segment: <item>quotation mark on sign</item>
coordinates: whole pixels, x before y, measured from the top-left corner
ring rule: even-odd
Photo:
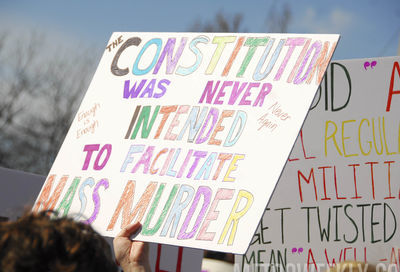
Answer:
[[[364,68],[366,71],[368,67],[371,67],[372,70],[374,66],[375,67],[377,63],[376,61],[368,62],[368,61],[364,63]]]
[[[296,253],[297,251],[298,253],[299,254],[303,252],[303,248],[292,248],[292,254]]]

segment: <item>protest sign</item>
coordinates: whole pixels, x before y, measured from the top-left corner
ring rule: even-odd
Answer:
[[[37,196],[46,178],[43,176],[16,170],[0,167],[0,184],[1,188],[0,193],[0,217],[3,220],[15,220],[25,212],[29,211],[29,210],[34,203]]]
[[[111,38],[88,90],[37,200],[34,210],[54,209],[63,214],[73,214],[93,225],[102,235],[113,236],[129,223],[138,220],[142,222],[143,228],[137,240],[236,253],[245,253],[293,145],[317,89],[336,46],[339,35],[272,34],[154,33],[114,33]]]
[[[280,265],[280,271],[324,271],[336,263],[355,260],[379,265],[386,268],[391,263],[394,270],[383,271],[399,271],[400,263],[400,234],[399,230],[400,200],[400,57],[332,61],[313,102],[312,106],[266,211],[246,254],[242,256],[236,256],[236,265],[243,271],[267,271]]]

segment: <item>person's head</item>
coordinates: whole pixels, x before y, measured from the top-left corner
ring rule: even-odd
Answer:
[[[20,218],[14,222],[6,222],[0,223],[0,271],[16,272],[35,271],[41,272],[70,271],[84,272],[99,271],[117,271],[117,267],[113,259],[110,248],[106,241],[88,225],[76,222],[72,219],[64,217],[62,218],[53,218],[44,213],[37,214],[27,214]]]

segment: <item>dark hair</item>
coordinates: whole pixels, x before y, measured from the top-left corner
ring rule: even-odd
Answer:
[[[88,225],[76,222],[70,218],[54,218],[49,216],[47,211],[36,214],[28,213],[14,222],[6,222],[0,223],[0,271],[15,272],[30,271],[34,272],[63,271],[68,272],[113,271],[117,271],[117,267],[113,259],[110,247],[105,240]]]

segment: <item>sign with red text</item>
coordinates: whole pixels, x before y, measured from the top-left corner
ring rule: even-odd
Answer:
[[[268,271],[279,266],[282,271],[325,271],[336,263],[347,261],[358,261],[379,265],[383,271],[399,271],[400,265],[400,118],[400,57],[332,61],[313,102],[312,106],[262,220],[245,255],[236,257],[237,265],[244,271]]]
[[[63,214],[76,214],[80,219],[91,224],[103,235],[114,236],[126,225],[138,219],[144,226],[137,240],[236,253],[245,253],[290,152],[338,41],[338,35],[276,34],[150,33],[114,33],[109,42],[94,77],[38,198],[34,210],[54,209]]]

